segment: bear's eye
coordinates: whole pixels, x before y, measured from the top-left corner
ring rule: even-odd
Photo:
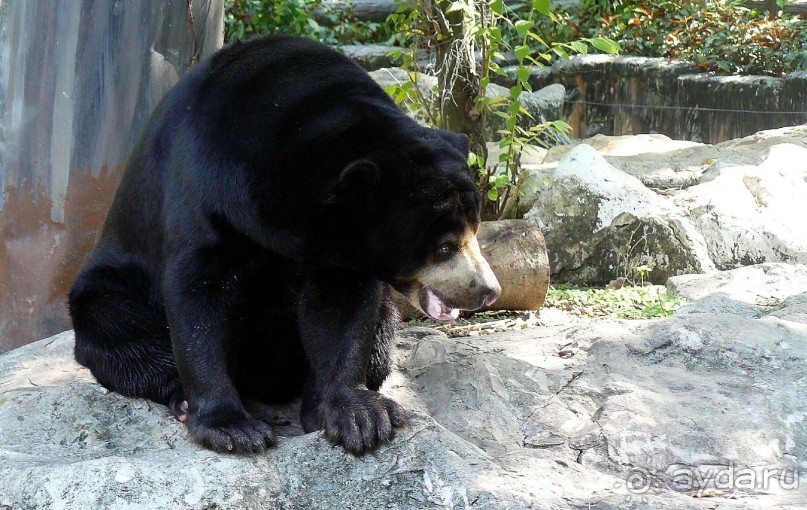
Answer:
[[[456,244],[450,243],[446,243],[437,248],[436,254],[439,258],[444,259],[448,258],[456,252],[457,248]]]

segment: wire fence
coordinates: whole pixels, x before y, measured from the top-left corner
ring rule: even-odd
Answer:
[[[763,110],[739,109],[732,109],[694,106],[672,105],[657,105],[601,102],[584,100],[565,99],[564,102],[568,104],[582,104],[590,106],[621,107],[619,108],[640,109],[675,110],[694,110],[708,112],[742,113],[751,114],[764,114],[769,115],[773,114],[803,116],[807,117],[807,110],[799,111]]]

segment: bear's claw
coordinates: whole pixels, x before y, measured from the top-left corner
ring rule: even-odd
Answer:
[[[321,428],[326,439],[334,445],[340,445],[350,453],[359,456],[374,451],[383,443],[391,440],[394,434],[394,428],[403,426],[408,422],[406,413],[400,405],[374,391],[359,389],[341,388],[325,396],[319,406],[319,419]]]
[[[226,416],[224,412],[218,416],[214,415],[206,420],[198,417],[191,413],[188,423],[191,434],[195,441],[205,447],[220,453],[247,454],[255,454],[264,452],[268,448],[276,445],[276,436],[271,426],[263,421],[254,419],[246,413],[241,416]]]

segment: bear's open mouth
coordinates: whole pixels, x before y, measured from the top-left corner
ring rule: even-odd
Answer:
[[[420,293],[419,300],[420,307],[426,314],[435,319],[445,321],[456,320],[459,315],[460,309],[455,308],[451,308],[445,305],[441,299],[427,286],[422,289]]]

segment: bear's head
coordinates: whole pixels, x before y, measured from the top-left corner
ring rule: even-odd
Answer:
[[[373,259],[363,267],[380,279],[389,283],[417,308],[436,320],[452,320],[458,317],[460,310],[473,310],[493,303],[501,293],[500,284],[481,252],[476,235],[479,227],[481,199],[467,164],[468,151],[468,137],[441,130],[419,128],[416,135],[408,137],[410,143],[385,150],[353,162],[343,171],[335,190],[340,202],[350,202],[353,215],[360,217],[360,235],[350,237],[365,250],[365,257]]]

